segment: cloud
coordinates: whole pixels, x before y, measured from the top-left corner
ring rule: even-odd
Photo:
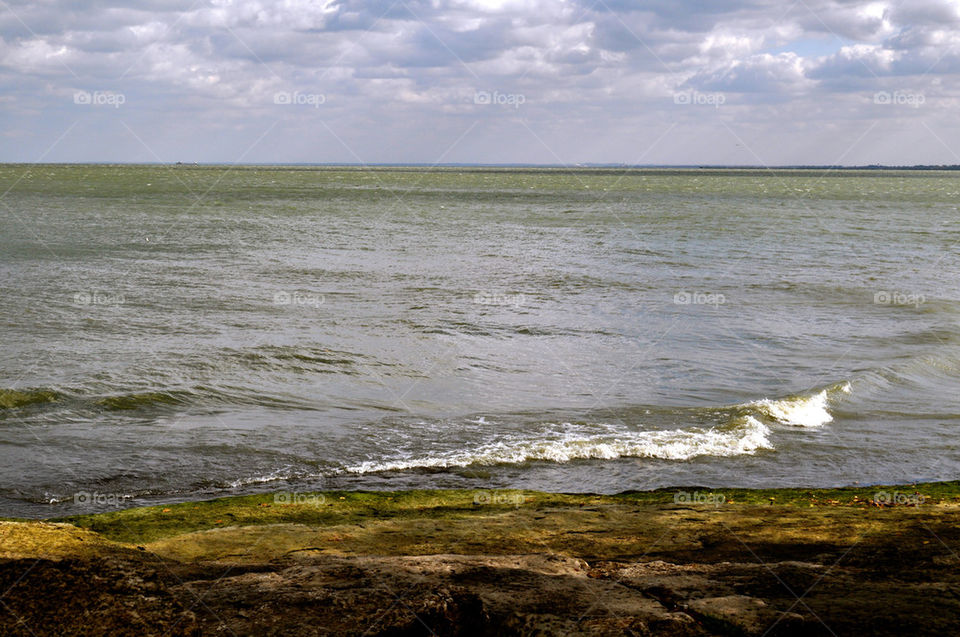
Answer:
[[[771,0],[732,0],[725,2],[600,0],[149,0],[135,4],[109,0],[9,0],[0,14],[0,134],[19,143],[0,147],[0,159],[28,161],[43,155],[65,130],[72,131],[44,155],[50,159],[133,160],[194,158],[230,162],[252,145],[247,161],[456,161],[631,161],[642,155],[649,162],[705,163],[734,156],[790,163],[829,163],[856,142],[851,160],[893,162],[889,141],[837,132],[921,122],[939,136],[936,144],[908,149],[918,163],[943,161],[960,140],[952,115],[959,97],[955,77],[960,68],[960,13],[957,2],[930,0],[904,3],[882,0],[815,0],[787,5]],[[922,91],[924,108],[880,110],[871,97],[878,91]],[[109,111],[73,101],[77,92],[124,94],[124,106]],[[722,94],[722,104],[683,103],[682,93]],[[277,95],[322,96],[291,103],[278,102]],[[477,94],[508,96],[483,104]]]
[[[775,55],[763,53],[735,61],[716,71],[698,73],[685,82],[684,86],[707,91],[718,91],[726,93],[744,93],[782,99],[796,99],[801,92],[811,90],[815,82],[806,76],[803,59],[792,52]]]

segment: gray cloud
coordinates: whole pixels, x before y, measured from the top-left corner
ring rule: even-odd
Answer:
[[[957,1],[921,0],[917,2],[818,0],[786,5],[772,0],[733,0],[726,2],[588,0],[249,0],[145,1],[133,6],[120,1],[10,0],[0,6],[0,160],[104,160],[299,161],[473,161],[703,163],[835,163],[953,163],[960,148],[960,132],[954,122],[960,61],[960,14]],[[897,149],[889,140],[911,126],[931,143]],[[922,96],[922,103],[877,103],[876,93]]]

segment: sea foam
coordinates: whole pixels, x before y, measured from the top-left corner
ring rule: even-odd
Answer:
[[[850,383],[842,383],[831,388],[827,388],[811,395],[798,395],[775,400],[765,399],[749,403],[744,406],[785,425],[801,427],[820,427],[834,419],[828,410],[829,401],[831,392],[837,392],[850,393]]]
[[[734,456],[753,453],[762,449],[774,449],[769,439],[770,429],[754,417],[748,415],[737,419],[730,427],[707,429],[696,428],[652,431],[627,431],[612,425],[594,425],[607,430],[599,433],[585,435],[580,428],[569,423],[553,425],[550,432],[534,440],[506,439],[486,444],[475,449],[457,451],[390,460],[368,461],[347,467],[346,472],[363,473],[406,470],[420,468],[446,468],[476,465],[515,464],[533,461],[544,461],[562,463],[580,459],[598,459],[609,460],[625,457],[652,458],[683,461],[699,456]]]
[[[419,469],[440,469],[478,465],[517,464],[536,461],[561,463],[587,459],[610,460],[627,457],[684,461],[701,456],[728,457],[753,454],[761,450],[775,450],[771,437],[771,427],[778,425],[807,428],[821,427],[834,419],[827,409],[832,395],[850,392],[850,383],[844,382],[813,393],[795,395],[777,399],[763,399],[721,409],[727,413],[727,421],[714,427],[692,427],[664,430],[634,430],[621,425],[601,423],[578,425],[567,423],[548,423],[535,435],[506,435],[502,438],[470,449],[452,450],[399,458],[370,460],[348,466],[343,470],[352,473],[365,473]],[[481,418],[473,423],[487,423]]]

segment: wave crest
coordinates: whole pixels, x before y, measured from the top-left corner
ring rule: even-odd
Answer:
[[[0,409],[13,409],[39,403],[55,402],[61,398],[60,393],[51,389],[28,389],[24,390],[8,389],[0,389]]]
[[[713,427],[691,427],[666,430],[632,430],[609,424],[574,425],[570,423],[544,425],[545,430],[538,434],[506,436],[499,440],[466,450],[453,450],[418,456],[370,460],[346,467],[344,471],[358,474],[417,469],[442,469],[475,465],[519,464],[538,461],[562,463],[590,459],[608,460],[629,457],[684,461],[701,456],[728,457],[754,454],[758,451],[776,449],[770,440],[771,426],[781,425],[809,428],[820,427],[834,419],[828,410],[831,398],[840,393],[850,393],[850,383],[843,382],[809,394],[800,394],[777,399],[764,399],[720,409],[719,414],[727,420]],[[481,417],[475,424],[488,424]]]
[[[716,456],[734,456],[754,453],[762,449],[772,450],[769,427],[749,415],[737,419],[726,429],[704,429],[696,428],[659,431],[626,432],[614,430],[612,426],[606,426],[610,431],[591,435],[576,432],[573,425],[565,422],[557,427],[562,431],[538,440],[504,440],[482,446],[474,450],[449,452],[432,456],[380,461],[368,461],[345,468],[350,473],[366,473],[424,468],[447,468],[477,465],[516,464],[534,461],[547,461],[561,463],[582,459],[601,459],[608,460],[626,457],[651,458],[682,461],[705,455]]]
[[[825,389],[811,395],[797,395],[775,400],[765,399],[749,403],[744,406],[781,424],[800,427],[820,427],[834,419],[828,410],[830,395],[839,392],[850,393],[850,383],[842,383]]]

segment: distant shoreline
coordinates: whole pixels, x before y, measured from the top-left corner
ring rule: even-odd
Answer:
[[[875,164],[867,165],[773,165],[677,164],[619,164],[615,163],[545,164],[504,163],[498,164],[476,163],[356,163],[324,162],[320,163],[300,162],[241,162],[237,163],[221,162],[94,162],[14,162],[4,161],[0,166],[136,166],[187,167],[264,167],[281,168],[285,167],[310,168],[396,168],[435,169],[456,168],[479,169],[585,170],[599,169],[604,170],[720,170],[775,171],[786,170],[809,171],[825,170],[834,171],[960,171],[960,164],[944,165],[908,165],[904,166]]]

